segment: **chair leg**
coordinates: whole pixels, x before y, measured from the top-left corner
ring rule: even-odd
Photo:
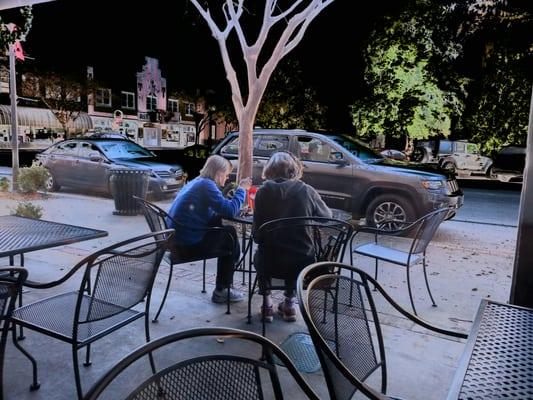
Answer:
[[[414,303],[412,293],[410,281],[410,267],[408,266],[406,267],[407,275],[407,283],[409,296],[410,300],[413,310],[414,314],[417,315],[416,309]]]
[[[378,264],[379,262],[377,258],[375,260],[375,275],[374,277],[377,282],[378,280]],[[376,291],[377,290],[375,286],[374,285],[374,289],[372,290]]]
[[[265,337],[266,337],[266,319],[264,316],[264,306],[266,303],[266,301],[267,295],[263,295],[263,300],[261,309],[262,331],[262,336]]]
[[[83,365],[86,367],[90,366],[92,363],[90,359],[91,344],[88,344],[86,347],[86,357],[85,361]]]
[[[83,394],[81,384],[81,380],[78,362],[78,349],[74,343],[72,347],[73,362],[75,379],[76,385],[76,389],[78,397],[79,400],[83,400]]]
[[[437,306],[436,302],[435,302],[431,292],[427,275],[425,258],[424,256],[423,261],[423,271],[426,285],[428,292],[429,295],[432,302],[432,306],[434,307],[438,307]]]
[[[11,328],[12,332],[12,339],[15,346],[24,356],[29,359],[32,364],[32,369],[33,381],[30,387],[30,391],[34,391],[39,389],[40,385],[38,378],[38,372],[37,363],[30,353],[25,350],[18,342],[16,335],[16,325]]]
[[[226,314],[229,315],[231,314],[230,305],[230,296],[231,286],[232,285],[228,286],[227,297],[227,307]]]
[[[169,290],[171,281],[173,274],[173,265],[171,262],[170,266],[170,270],[168,279],[167,284],[164,295],[159,308],[156,314],[154,319],[151,321],[154,323],[158,322],[158,318],[160,313],[161,312],[167,297]]]
[[[150,342],[149,319],[149,313],[148,310],[145,314],[145,331],[146,343]],[[156,370],[155,363],[153,356],[151,352],[149,352],[148,357],[149,355],[149,360],[153,375],[154,374],[156,374]]]
[[[203,283],[202,289],[202,293],[206,293],[206,261],[204,258],[203,263],[203,280],[202,285]]]
[[[249,291],[248,296],[248,308],[247,323],[250,324],[251,324],[252,315],[251,312],[251,304],[254,291],[257,284],[257,274],[256,277],[254,280],[254,282]],[[250,279],[249,284],[250,286],[251,278],[251,272],[249,277]]]

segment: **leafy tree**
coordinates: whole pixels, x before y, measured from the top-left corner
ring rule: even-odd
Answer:
[[[460,46],[449,39],[453,36],[446,17],[449,8],[425,1],[417,0],[396,18],[387,18],[382,30],[376,30],[371,34],[365,53],[367,64],[365,72],[365,80],[368,85],[370,94],[356,102],[352,108],[352,116],[358,135],[368,138],[378,133],[382,133],[396,137],[406,137],[406,148],[409,140],[426,138],[437,135],[448,136],[451,131],[452,119],[461,113],[463,106],[461,95],[466,82],[453,75],[450,65],[460,53]]]
[[[482,54],[479,61],[481,78],[468,87],[470,94],[462,123],[462,133],[469,136],[480,145],[484,152],[493,153],[503,146],[511,144],[525,145],[527,136],[528,117],[533,78],[533,72],[531,68],[533,64],[533,15],[526,5],[515,1],[503,2],[499,1],[471,9],[471,26],[469,40],[480,44]]]
[[[298,61],[289,61],[283,65],[274,73],[263,98],[256,119],[256,125],[266,128],[286,128],[291,129],[298,128],[310,130],[315,130],[325,127],[325,107],[320,104],[315,90],[305,85],[301,78],[302,72]]]
[[[53,73],[47,73],[41,77],[41,100],[53,113],[62,127],[65,135],[65,139],[69,138],[70,134],[70,129],[73,124],[80,115],[86,108],[86,104],[83,100],[86,96],[86,88],[80,84],[77,80],[69,78],[65,76],[59,76]]]

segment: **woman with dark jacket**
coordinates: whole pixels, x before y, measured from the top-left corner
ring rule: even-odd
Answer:
[[[265,166],[263,172],[263,176],[266,180],[257,192],[255,198],[254,218],[252,230],[255,234],[264,223],[280,218],[297,217],[332,217],[332,213],[314,188],[301,181],[303,167],[301,162],[289,152],[278,152],[273,154]],[[262,317],[268,322],[273,321],[273,305],[269,289],[269,277],[285,279],[285,300],[279,304],[277,310],[284,320],[290,322],[296,320],[295,291],[297,277],[300,271],[309,264],[315,262],[313,241],[310,233],[306,228],[302,228],[297,233],[294,229],[277,231],[274,246],[261,241],[261,237],[254,236],[259,245],[254,257],[254,265],[258,274],[259,288],[263,295]]]

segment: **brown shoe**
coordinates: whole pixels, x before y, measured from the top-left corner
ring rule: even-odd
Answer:
[[[289,301],[284,301],[280,303],[279,303],[277,311],[282,316],[284,321],[289,322],[295,322],[297,318],[296,317],[296,307],[294,303]]]

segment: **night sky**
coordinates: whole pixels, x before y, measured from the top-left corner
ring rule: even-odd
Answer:
[[[153,0],[135,6],[133,1],[102,0],[60,0],[34,6],[33,26],[24,46],[25,52],[36,59],[35,64],[38,68],[81,73],[87,64],[95,66],[96,78],[99,74],[120,79],[126,75],[130,80],[141,67],[144,56],[157,57],[170,90],[178,88],[212,88],[222,93],[228,90],[218,48],[205,23],[193,6],[186,1]],[[350,0],[337,0],[323,11],[312,23],[301,43],[288,57],[298,60],[302,68],[304,81],[317,90],[320,100],[330,107],[329,124],[331,128],[350,130],[351,124],[347,111],[348,107],[363,89],[362,75],[364,67],[361,57],[363,44],[373,26],[386,13],[394,13],[405,1],[393,1],[365,2],[363,11],[361,2]]]

